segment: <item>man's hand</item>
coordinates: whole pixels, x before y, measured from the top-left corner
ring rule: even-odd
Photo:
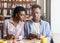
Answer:
[[[30,34],[32,33],[30,33],[27,38],[27,39],[31,39],[29,40],[36,38],[36,39],[40,39],[40,35]]]
[[[40,40],[40,34],[37,34],[36,36],[37,37],[35,38]]]

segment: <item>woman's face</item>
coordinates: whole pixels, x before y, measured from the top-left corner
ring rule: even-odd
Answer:
[[[19,19],[22,21],[26,20],[25,19],[25,11],[20,11],[18,14]]]

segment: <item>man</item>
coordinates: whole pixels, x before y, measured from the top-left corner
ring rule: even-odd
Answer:
[[[12,17],[12,18],[5,20],[4,27],[4,34],[3,34],[5,39],[9,39],[13,38],[17,39],[16,38],[22,39],[24,36],[24,30],[25,18],[26,11],[24,7],[20,6],[17,6],[14,10]]]
[[[37,5],[34,5],[31,7],[32,11],[32,18],[33,16],[32,21],[27,21],[25,25],[25,38],[31,39],[36,38],[36,39],[40,39],[41,36],[47,37],[50,41],[51,35],[50,26],[48,22],[44,21],[40,18],[41,16],[41,6]]]

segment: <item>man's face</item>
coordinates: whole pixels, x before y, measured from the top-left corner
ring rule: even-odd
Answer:
[[[40,19],[41,13],[41,9],[37,8],[36,8],[32,9],[32,11],[33,19],[38,20]]]
[[[19,16],[20,20],[23,20],[21,21],[25,20],[25,11],[20,11],[20,13],[18,13],[18,18]]]

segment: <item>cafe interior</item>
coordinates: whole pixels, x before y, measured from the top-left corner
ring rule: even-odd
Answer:
[[[3,32],[4,29],[4,26],[5,22],[4,21],[6,20],[11,18],[13,14],[14,10],[15,7],[20,6],[24,7],[26,11],[26,16],[25,14],[26,20],[27,21],[28,21],[32,20],[32,16],[30,15],[32,15],[31,6],[35,4],[39,5],[40,7],[41,5],[41,19],[48,22],[50,25],[51,28],[51,0],[0,0],[0,43],[58,43],[57,40],[58,42],[57,37],[60,37],[54,33],[51,32],[52,39],[50,40],[49,41],[46,37],[42,36],[39,40],[35,39],[30,40],[28,39],[24,39],[24,38],[20,40],[18,39],[13,39],[9,36],[8,38],[8,36],[4,38],[3,37],[4,33],[3,35],[4,30]],[[7,22],[8,21],[6,21],[6,22]],[[21,33],[22,33],[22,32],[21,31]],[[9,37],[10,37],[10,38],[9,39]],[[22,37],[21,36],[21,38],[22,38]],[[6,38],[8,39],[5,39]]]

